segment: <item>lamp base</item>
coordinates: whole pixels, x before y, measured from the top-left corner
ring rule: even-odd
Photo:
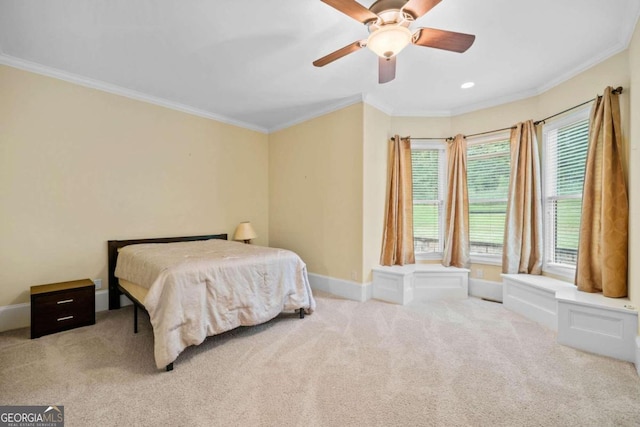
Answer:
[[[245,239],[244,242],[246,244],[250,244],[250,239]]]

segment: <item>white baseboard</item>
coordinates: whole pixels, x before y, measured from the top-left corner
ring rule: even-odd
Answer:
[[[95,311],[98,312],[108,310],[108,290],[104,289],[106,290],[100,290],[96,291]]]
[[[107,311],[109,306],[108,293],[108,289],[103,289],[105,290],[100,290],[96,292],[96,299],[95,310],[96,312]],[[132,305],[131,299],[130,301],[129,298],[122,294],[120,297],[120,306],[123,307],[128,305]]]
[[[0,332],[28,327],[30,326],[30,318],[31,314],[30,307],[30,303],[23,303],[6,306],[0,306]],[[98,312],[108,310],[108,290],[100,290],[95,293],[95,311]],[[122,295],[120,296],[121,306],[131,305],[132,303],[126,296]]]
[[[372,298],[372,287],[371,283],[361,283],[325,276],[313,273],[308,273],[309,281],[312,289],[325,292],[347,299],[363,302]]]
[[[636,339],[636,357],[635,366],[638,374],[640,377],[640,336],[637,336]]]
[[[469,295],[474,297],[488,299],[488,300],[502,302],[503,300],[503,296],[502,283],[485,280],[481,279],[469,278]]]
[[[21,303],[23,304],[18,304],[0,307],[0,332],[15,329],[27,327],[30,325],[30,303]]]

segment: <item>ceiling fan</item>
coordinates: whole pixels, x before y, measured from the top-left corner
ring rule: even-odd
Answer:
[[[409,28],[412,22],[425,14],[438,4],[442,0],[378,0],[368,9],[354,0],[320,0],[341,12],[364,24],[368,27],[369,35],[367,39],[356,41],[313,62],[314,66],[321,67],[366,46],[379,56],[379,83],[387,83],[395,78],[396,66],[396,55],[405,47],[411,43],[415,45],[441,49],[461,53],[466,51],[473,43],[475,39],[473,35],[431,28],[419,28],[412,32]]]

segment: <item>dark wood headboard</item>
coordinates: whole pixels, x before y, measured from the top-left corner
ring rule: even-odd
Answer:
[[[226,233],[224,234],[208,235],[179,237],[157,238],[136,239],[128,240],[108,240],[108,274],[109,296],[109,310],[120,308],[120,296],[121,292],[118,286],[118,281],[114,274],[116,266],[119,249],[125,246],[133,244],[152,243],[167,243],[216,239],[227,240],[228,237]]]

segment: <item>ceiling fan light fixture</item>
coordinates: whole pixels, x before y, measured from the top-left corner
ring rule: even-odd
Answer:
[[[370,34],[367,40],[367,47],[379,56],[383,58],[390,58],[396,55],[411,42],[412,37],[412,33],[407,27],[400,25],[385,25]]]

